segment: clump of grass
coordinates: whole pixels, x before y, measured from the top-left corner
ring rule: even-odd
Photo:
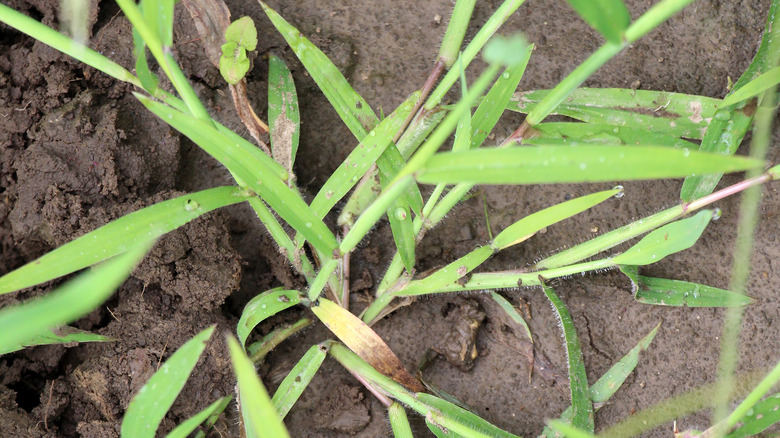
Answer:
[[[98,264],[43,298],[0,311],[0,352],[53,342],[110,341],[90,333],[62,336],[52,332],[100,305],[123,282],[158,237],[213,209],[247,201],[295,270],[307,280],[308,290],[271,289],[249,301],[228,344],[238,383],[236,398],[246,436],[287,436],[282,421],[328,355],[340,363],[386,406],[395,437],[412,436],[405,409],[419,413],[436,436],[512,436],[463,407],[434,395],[406,369],[370,325],[395,310],[395,300],[438,293],[539,286],[552,304],[564,335],[572,404],[542,435],[591,436],[594,432],[594,411],[620,387],[658,331],[660,324],[593,385],[588,385],[577,334],[568,310],[546,280],[617,266],[634,284],[637,303],[733,308],[727,327],[738,327],[746,298],[744,273],[737,272],[730,292],[689,282],[639,276],[638,268],[693,246],[716,213],[704,208],[728,195],[751,189],[780,177],[780,166],[765,171],[764,157],[776,98],[778,26],[773,26],[779,1],[773,1],[764,40],[753,62],[725,100],[655,91],[577,88],[613,56],[687,5],[691,0],[662,0],[633,22],[621,0],[590,2],[569,0],[574,9],[606,39],[604,44],[554,88],[514,95],[533,50],[521,36],[505,39],[494,35],[504,21],[521,6],[523,0],[505,0],[465,48],[462,40],[476,0],[458,0],[432,72],[421,88],[386,117],[379,117],[316,46],[264,2],[259,3],[359,143],[308,204],[299,195],[293,170],[300,129],[296,92],[289,70],[279,58],[270,57],[269,118],[267,129],[241,97],[241,88],[256,41],[252,22],[244,17],[228,27],[219,2],[204,2],[225,26],[224,35],[206,35],[221,45],[220,67],[257,145],[228,130],[208,114],[172,56],[173,1],[117,1],[133,27],[136,60],[135,75],[84,45],[0,4],[0,20],[138,89],[134,95],[149,110],[196,143],[230,171],[237,185],[204,190],[147,207],[103,226],[0,278],[0,293],[14,292]],[[541,260],[533,268],[499,272],[473,272],[494,254],[520,243],[544,229],[624,193],[620,186],[553,205],[516,221],[475,250],[422,278],[415,273],[416,245],[478,184],[554,184],[686,177],[679,204]],[[214,330],[211,326],[180,347],[137,394],[124,416],[122,436],[152,436],[186,381]],[[272,396],[267,393],[253,367],[274,347],[313,322],[309,317],[245,345],[258,323],[293,306],[306,306],[337,338],[310,347]],[[349,312],[349,256],[370,230],[384,217],[389,221],[397,251],[370,304],[360,316]],[[761,399],[780,378],[780,364],[765,377],[730,415],[721,398],[715,424],[701,436],[743,436],[758,432],[779,420],[777,397]],[[525,121],[500,146],[488,147],[483,142],[506,110],[526,113]],[[223,397],[172,431],[168,436],[189,436],[202,422],[209,426],[231,401]],[[738,257],[748,258],[757,199],[746,199]],[[732,156],[754,118],[741,107],[759,101],[752,156]],[[732,378],[735,340],[725,338],[720,394],[728,394]],[[464,71],[481,51],[488,66],[473,83],[466,84]],[[162,88],[147,64],[147,49],[173,85],[176,95]],[[744,182],[713,192],[723,172],[750,171]],[[522,318],[503,297],[494,292],[491,297],[533,336]],[[442,98],[459,79],[463,98],[453,105],[442,105]],[[322,221],[348,195],[334,231]],[[591,259],[645,233],[644,237],[625,251]],[[646,116],[661,103],[672,120]],[[551,114],[563,114],[578,122],[543,122]],[[271,130],[270,149],[256,135],[262,129]],[[455,134],[451,151],[439,150]],[[434,185],[430,195],[419,184]]]

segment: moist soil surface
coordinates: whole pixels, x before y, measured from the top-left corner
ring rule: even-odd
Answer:
[[[125,214],[184,193],[232,183],[227,170],[143,108],[127,86],[5,26],[0,28],[0,275],[10,271],[56,247]],[[255,295],[274,286],[304,287],[245,204],[210,213],[167,235],[109,301],[73,326],[118,339],[108,343],[37,347],[0,357],[0,437],[118,437],[122,416],[135,392],[183,342],[213,323],[223,332],[233,331],[243,307]],[[528,316],[534,344],[484,294],[444,295],[420,299],[373,326],[412,372],[427,357],[424,380],[456,397],[492,423],[523,436],[534,436],[568,405],[567,370],[558,324],[544,295],[536,287],[501,292]],[[596,428],[609,426],[663,399],[715,380],[724,310],[706,308],[677,308],[643,305],[633,301],[629,279],[612,271],[556,281],[554,286],[570,310],[580,338],[589,381],[594,382],[659,322],[664,324],[624,386],[596,413]],[[453,3],[448,0],[397,2],[296,0],[268,2],[323,50],[374,109],[387,114],[423,83],[435,57]],[[719,1],[697,1],[609,62],[586,82],[586,86],[649,89],[722,97],[749,64],[758,46],[768,6],[767,0]],[[228,1],[233,19],[249,14],[259,28],[259,44],[248,79],[249,96],[261,118],[266,117],[267,53],[281,56],[291,67],[299,94],[302,119],[301,147],[294,167],[301,190],[309,200],[356,142],[255,2]],[[489,240],[486,215],[494,232],[541,208],[623,182],[601,184],[479,188],[425,238],[418,250],[418,272],[443,265]],[[336,362],[328,359],[285,421],[293,436],[390,436],[385,408]],[[748,289],[755,302],[746,308],[740,347],[739,373],[761,370],[776,364],[780,329],[776,284],[780,284],[778,244],[780,192],[772,185],[764,187]],[[677,203],[681,181],[625,183],[626,195],[570,219],[489,260],[482,270],[524,268],[537,259]],[[601,44],[601,38],[588,28],[562,0],[536,0],[523,5],[500,32],[507,35],[521,30],[536,46],[520,90],[551,88]],[[723,212],[694,247],[641,270],[645,274],[728,288],[739,208],[739,196],[717,203]],[[248,137],[235,112],[226,85],[206,58],[190,16],[179,3],[174,27],[175,55],[214,118]],[[166,432],[222,395],[233,394],[235,384],[223,336],[214,336],[192,376],[160,427]],[[393,240],[387,223],[379,224],[352,257],[352,311],[362,310],[392,256]],[[129,69],[133,67],[131,28],[112,1],[92,2],[90,45]],[[272,392],[308,347],[329,337],[326,327],[316,324],[273,350],[258,370]],[[57,28],[58,0],[3,0],[5,4]],[[312,314],[304,308],[290,310],[259,325],[251,339]],[[0,305],[7,306],[48,293],[63,280],[0,297]],[[467,37],[472,37],[501,2],[478,1]],[[233,405],[208,436],[238,436]],[[517,127],[523,116],[508,113],[490,137],[497,144]],[[707,427],[710,413],[706,410],[677,418],[680,429]],[[627,2],[634,19],[655,2],[638,0]],[[415,436],[429,436],[423,420],[410,412]],[[673,424],[667,420],[645,436],[670,436]],[[772,147],[769,162],[780,162],[780,151]],[[724,177],[721,186],[739,181],[738,175]],[[468,74],[480,71],[479,61]]]

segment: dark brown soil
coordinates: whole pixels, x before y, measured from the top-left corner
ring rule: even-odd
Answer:
[[[130,94],[131,88],[0,25],[0,275],[14,269],[53,248],[126,213],[185,192],[231,183],[227,171],[147,111]],[[120,340],[112,343],[34,348],[0,357],[0,437],[117,437],[122,415],[134,393],[178,346],[211,323],[232,331],[246,301],[272,286],[303,287],[246,206],[235,206],[203,217],[165,237],[109,302],[74,325]],[[543,294],[537,289],[507,291],[504,296],[530,313],[538,363],[529,383],[531,351],[522,331],[479,295],[423,298],[374,326],[410,371],[432,350],[446,358],[434,360],[424,372],[426,381],[454,395],[490,421],[524,437],[540,433],[545,418],[554,417],[568,405],[565,358],[556,321]],[[608,426],[662,399],[712,381],[716,373],[723,310],[650,307],[632,301],[629,281],[617,272],[561,280],[555,285],[573,316],[582,344],[589,380],[594,381],[661,320],[662,330],[624,387],[596,415],[597,428]],[[452,1],[426,0],[402,3],[343,0],[327,3],[296,0],[269,3],[323,49],[372,107],[389,112],[423,83],[437,51]],[[768,0],[695,2],[598,71],[585,85],[596,87],[637,87],[721,97],[748,65],[759,43]],[[265,118],[267,69],[262,56],[270,52],[283,56],[293,70],[302,110],[302,142],[295,169],[302,189],[313,195],[356,142],[254,2],[228,1],[234,18],[252,15],[260,31],[258,56],[249,77],[249,94],[261,118]],[[418,252],[421,271],[443,264],[488,240],[484,206],[495,231],[525,215],[571,197],[614,186],[608,184],[480,188],[424,240]],[[390,431],[382,405],[335,362],[328,359],[285,421],[293,436],[388,436]],[[776,186],[765,187],[748,292],[756,301],[745,310],[739,371],[760,370],[776,364],[780,306],[776,299],[780,195]],[[551,88],[602,42],[580,21],[563,0],[534,1],[522,6],[501,33],[523,31],[536,47],[521,89]],[[487,262],[485,270],[511,269],[676,203],[681,181],[625,184],[626,194],[547,231]],[[650,274],[727,288],[738,217],[738,197],[720,202],[724,217],[711,225],[697,245],[644,270]],[[216,69],[206,60],[189,16],[179,5],[175,30],[175,54],[214,117],[245,135]],[[166,431],[235,387],[222,335],[215,336],[161,428]],[[133,65],[130,27],[113,2],[102,1],[91,18],[93,47],[130,69]],[[393,240],[385,223],[376,228],[352,259],[353,303],[369,295],[390,259]],[[317,325],[278,347],[259,370],[272,391],[309,346],[328,337],[326,328]],[[56,27],[58,0],[4,0],[6,4]],[[48,292],[59,282],[0,297],[3,307]],[[477,2],[471,36],[501,2],[493,0]],[[258,326],[260,335],[307,312],[290,311]],[[700,428],[710,424],[708,411],[679,419],[680,428]],[[497,142],[515,129],[522,117],[510,114],[494,131]],[[212,436],[237,436],[232,407]],[[634,18],[655,2],[638,0],[627,2]],[[426,436],[424,421],[411,414],[416,435]],[[671,422],[646,435],[670,436]],[[780,151],[771,149],[770,162],[780,162]],[[741,177],[729,175],[722,184],[734,183]]]

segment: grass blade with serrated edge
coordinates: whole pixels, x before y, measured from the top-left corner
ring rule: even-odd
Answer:
[[[279,326],[275,328],[270,332],[264,336],[261,340],[251,344],[245,350],[255,364],[260,363],[265,357],[270,352],[285,340],[306,328],[312,324],[313,320],[309,318],[302,318],[292,324]]]
[[[395,401],[391,406],[388,407],[388,415],[394,438],[413,438],[413,436],[409,422],[404,407]]]
[[[60,247],[0,278],[0,293],[5,293],[29,287],[71,273],[125,252],[132,246],[153,240],[185,224],[203,214],[217,208],[247,200],[248,196],[235,187],[219,187],[183,196],[159,203],[121,217]]]
[[[752,124],[754,114],[756,110],[756,102],[751,100],[730,106],[721,107],[715,114],[698,150],[729,155],[734,155],[744,136]],[[774,52],[771,48],[772,41],[780,37],[780,26],[776,26],[774,22],[780,7],[780,0],[773,0],[768,11],[767,22],[761,43],[755,56],[746,70],[732,88],[734,94],[754,78],[774,67],[773,62]],[[687,202],[711,194],[722,177],[722,173],[711,173],[711,174],[691,176],[684,181],[680,196],[682,200]]]
[[[272,153],[274,160],[281,164],[291,176],[299,143],[300,131],[300,114],[295,86],[292,76],[284,61],[271,54],[269,58],[268,120]]]
[[[623,145],[634,145],[647,144],[693,150],[698,148],[698,144],[667,134],[650,131],[645,128],[621,127],[606,124],[594,123],[566,122],[551,122],[535,125],[532,130],[523,140],[522,144],[561,145],[577,146],[586,144]]]
[[[555,310],[565,338],[565,347],[568,365],[572,408],[573,409],[572,422],[573,426],[584,429],[590,432],[594,432],[594,418],[593,407],[589,393],[587,377],[583,360],[581,349],[573,321],[564,304],[551,288],[539,278],[545,294]]]
[[[729,106],[758,95],[768,89],[780,83],[780,67],[775,67],[746,84],[741,88],[730,95],[722,101],[721,106]]]
[[[675,178],[696,174],[719,172],[733,172],[763,167],[763,161],[742,157],[728,157],[722,155],[652,146],[639,146],[629,147],[588,145],[575,147],[557,146],[535,146],[507,148],[476,149],[464,152],[448,152],[436,154],[427,161],[417,174],[417,180],[423,183],[456,183],[465,182],[479,184],[539,184]]]
[[[634,290],[634,297],[639,303],[657,305],[699,307],[721,307],[749,305],[753,302],[750,297],[734,293],[730,291],[691,282],[642,276],[638,274],[637,266],[618,265],[620,270],[631,279]]]
[[[272,402],[281,419],[283,419],[298,399],[318,370],[325,358],[327,353],[327,347],[322,345],[313,345],[296,364],[281,383],[272,398]]]
[[[533,337],[529,327],[524,319],[513,305],[505,298],[499,294],[495,292],[491,291],[491,297],[511,319],[522,326],[525,330],[530,340],[533,344]]]
[[[81,330],[68,326],[63,326],[38,335],[22,343],[2,349],[0,349],[0,355],[23,349],[23,348],[44,345],[72,343],[99,342],[106,342],[117,341],[115,339]]]
[[[378,119],[368,104],[361,96],[357,94],[344,77],[322,51],[309,41],[300,31],[290,24],[264,2],[260,1],[261,6],[279,33],[283,36],[343,121],[358,140],[362,140],[378,123]]]
[[[347,310],[324,298],[320,298],[318,304],[310,308],[320,320],[346,345],[360,357],[381,373],[415,391],[420,391],[424,390],[420,382],[410,375],[396,356],[383,340],[366,324]]]
[[[660,323],[632,349],[616,363],[596,382],[589,389],[590,396],[593,403],[606,403],[611,397],[622,385],[638,364],[640,353],[648,348],[662,324]],[[559,438],[563,435],[553,431],[546,426],[539,438]],[[560,421],[570,423],[573,412],[571,406],[563,412],[559,418]]]
[[[258,377],[253,364],[246,355],[236,339],[228,335],[227,340],[234,371],[237,378],[239,408],[243,419],[244,430],[246,438],[289,438],[289,434],[275,409],[265,388]]]
[[[215,330],[215,326],[211,326],[198,334],[184,344],[168,359],[161,366],[135,395],[128,406],[123,419],[121,429],[121,436],[134,438],[155,437],[160,423],[183,388],[206,346],[207,342]]]
[[[611,260],[614,264],[631,265],[644,265],[654,263],[669,255],[689,248],[697,241],[712,218],[713,210],[702,210],[694,216],[671,223],[657,229],[647,235],[629,249],[618,255]]]
[[[223,397],[216,400],[207,407],[180,424],[164,437],[167,438],[186,438],[200,425],[216,412],[224,409],[223,405],[231,397]]]
[[[755,405],[751,409],[746,415],[739,420],[744,424],[734,431],[728,434],[725,438],[740,438],[758,435],[772,425],[780,421],[780,392],[768,397]]]
[[[394,111],[388,116],[368,135],[364,137],[360,143],[328,179],[311,203],[311,207],[318,216],[324,217],[330,210],[357,182],[360,177],[366,173],[384,151],[410,112],[419,96],[419,92],[415,92],[410,96]]]
[[[241,345],[244,346],[249,335],[254,328],[262,321],[284,310],[300,303],[302,299],[299,291],[295,290],[284,290],[281,286],[262,293],[256,296],[249,301],[244,308],[237,326],[236,332]]]
[[[0,310],[0,352],[27,342],[37,336],[45,333],[49,330],[75,320],[92,311],[111,296],[116,289],[122,284],[150,248],[154,242],[146,242],[116,257],[97,267],[79,275],[43,297]]]
[[[610,198],[622,193],[622,188],[616,188],[611,190],[603,191],[576,198],[544,209],[527,216],[511,225],[499,233],[493,241],[492,246],[498,250],[502,250],[525,240],[538,231],[571,217],[593,207]]]
[[[524,74],[533,45],[531,45],[524,62],[520,64],[507,67],[481,101],[472,118],[471,131],[471,144],[470,148],[475,148],[480,147],[502,115],[514,92],[516,90],[520,80]]]
[[[435,415],[435,420],[444,420],[441,425],[460,435],[473,436],[463,432],[470,432],[476,434],[475,436],[487,436],[497,438],[517,438],[517,436],[501,429],[491,424],[480,417],[456,405],[426,393],[417,393],[416,395],[419,401],[433,408],[432,413],[438,411],[439,415]],[[434,423],[439,423],[439,421],[434,421]]]
[[[592,27],[604,36],[604,38],[613,43],[619,44],[622,40],[631,20],[630,14],[622,0],[567,0],[570,6]]]
[[[265,162],[256,159],[215,129],[204,125],[193,117],[139,95],[135,96],[150,110],[167,123],[184,134],[218,161],[224,165],[237,177],[241,179],[240,184],[245,184],[267,202],[291,227],[300,232],[316,249],[329,255],[337,246],[335,237],[325,224],[314,213],[298,194],[282,181],[272,166],[267,166]],[[271,163],[275,163],[267,157]]]

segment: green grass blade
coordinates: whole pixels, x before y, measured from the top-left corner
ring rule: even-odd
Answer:
[[[456,405],[426,393],[416,393],[418,400],[432,408],[431,413],[435,424],[439,424],[457,435],[502,438],[517,438],[517,436],[501,429],[493,425],[476,415]],[[443,435],[451,437],[454,435]]]
[[[322,51],[309,41],[306,37],[265,3],[261,1],[262,6],[266,14],[279,32],[285,39],[341,118],[356,138],[361,140],[380,122],[366,101],[352,88],[344,77]]]
[[[668,134],[651,131],[645,128],[621,127],[599,123],[556,122],[536,124],[533,129],[532,137],[525,137],[522,144],[559,145],[578,146],[588,144],[619,145],[637,145],[646,144],[694,150],[698,148],[698,144]]]
[[[533,49],[533,44],[528,49],[524,62],[507,67],[497,80],[490,90],[482,100],[473,115],[471,125],[471,143],[470,148],[476,148],[480,147],[502,115],[504,111],[519,83],[525,71],[530,54]]]
[[[625,32],[629,25],[631,20],[630,14],[622,0],[567,0],[570,5],[588,24],[599,32],[609,41],[617,44],[621,43]]]
[[[714,116],[700,146],[699,151],[719,153],[726,155],[733,155],[741,143],[743,138],[752,124],[755,111],[755,102],[750,101],[727,106],[722,104]],[[773,0],[768,11],[767,22],[761,43],[756,54],[747,69],[733,86],[731,93],[735,94],[752,80],[774,67],[775,50],[772,48],[773,42],[780,38],[780,26],[776,26],[775,20],[780,4],[780,0]],[[697,175],[686,178],[681,191],[681,199],[685,202],[689,202],[707,195],[713,191],[722,177],[721,173],[705,175]]]
[[[394,438],[413,438],[412,431],[404,407],[395,401],[391,406],[388,407],[388,416],[392,429]]]
[[[564,304],[551,288],[541,282],[545,294],[551,303],[561,324],[561,328],[564,334],[568,365],[572,407],[573,411],[572,418],[572,426],[583,429],[592,433],[594,429],[594,417],[593,408],[588,387],[588,383],[580,345],[572,318]]]
[[[319,369],[327,354],[327,347],[322,345],[314,345],[303,356],[284,379],[273,396],[272,402],[280,417],[284,418],[303,392]]]
[[[413,223],[411,212],[401,198],[396,198],[394,204],[388,209],[387,214],[391,227],[391,229],[396,247],[407,272],[413,272],[415,263],[415,250],[417,233],[415,233]]]
[[[222,397],[213,402],[207,407],[183,422],[166,435],[166,438],[187,438],[197,427],[203,423],[214,414],[223,410],[225,403],[231,399],[231,397]]]
[[[495,238],[491,246],[498,250],[502,250],[525,240],[540,230],[557,223],[591,208],[608,199],[622,193],[622,187],[579,197],[550,207],[527,216],[511,225],[499,233]]]
[[[703,210],[692,217],[684,219],[668,224],[653,231],[643,238],[636,244],[611,260],[614,264],[631,265],[644,265],[654,263],[671,254],[690,248],[697,241],[712,218],[713,210]]]
[[[456,282],[460,279],[463,281],[467,280],[467,275],[491,256],[495,251],[489,246],[484,246],[474,250],[423,279],[411,281],[405,288],[398,292],[398,296],[404,296],[423,295],[431,292],[451,283]]]
[[[438,54],[437,61],[441,61],[447,69],[451,68],[457,59],[476,1],[477,0],[457,0],[451,16]]]
[[[638,364],[640,353],[647,349],[657,333],[662,323],[660,323],[647,335],[627,354],[616,363],[596,382],[589,389],[590,396],[593,403],[606,403],[622,385]],[[561,438],[563,435],[550,429],[546,426],[539,438]],[[558,420],[563,422],[570,423],[572,417],[573,411],[570,406],[561,415]]]
[[[298,194],[279,178],[279,169],[286,174],[274,161],[261,153],[262,160],[256,155],[249,153],[239,144],[235,143],[215,129],[202,123],[198,119],[140,95],[135,96],[151,111],[170,125],[184,134],[232,172],[239,180],[262,198],[292,227],[303,235],[316,248],[324,253],[330,254],[337,245],[335,237],[325,224],[314,213]]]
[[[115,339],[81,330],[68,326],[64,326],[58,328],[49,330],[26,341],[0,350],[0,355],[6,354],[11,352],[20,350],[27,347],[32,347],[42,345],[60,344],[69,343],[102,342],[106,342],[115,341]]]
[[[426,417],[426,424],[430,431],[438,438],[460,438],[463,436],[453,432],[449,430],[443,430],[441,426],[433,423]]]
[[[238,342],[231,335],[227,339],[234,370],[238,381],[239,407],[243,418],[244,428],[247,438],[289,438],[288,432],[284,426],[280,417],[276,411],[266,390],[256,373],[253,363],[246,355]]]
[[[499,294],[491,290],[491,297],[513,321],[517,323],[523,327],[532,344],[533,342],[533,337],[529,327],[524,319],[513,305],[505,298]]]
[[[749,82],[739,89],[725,98],[722,102],[722,106],[729,106],[758,95],[768,89],[780,83],[780,67],[775,67],[753,80]]]
[[[261,340],[251,344],[245,350],[255,364],[260,363],[265,357],[269,353],[277,346],[285,340],[306,328],[312,324],[313,320],[309,318],[302,318],[292,324],[288,325],[283,325],[274,329],[263,337]]]
[[[780,392],[767,398],[753,406],[743,418],[738,420],[744,424],[734,431],[728,434],[726,438],[740,438],[758,435],[769,427],[780,421]]]
[[[300,113],[295,85],[291,74],[284,61],[273,55],[269,55],[268,121],[272,153],[275,161],[282,164],[289,174],[293,174],[293,167],[298,149],[300,134]]]
[[[557,420],[551,420],[547,422],[549,427],[557,432],[563,436],[570,438],[593,438],[597,437],[591,432],[588,432],[576,427],[571,424],[567,423]]]
[[[690,282],[642,276],[638,274],[637,266],[619,265],[620,270],[631,279],[634,289],[634,298],[639,302],[645,304],[673,306],[704,307],[723,307],[748,305],[752,303],[751,297],[735,293],[730,291]]]
[[[383,181],[382,176],[388,181],[393,181],[405,166],[407,164],[400,153],[392,143],[387,146],[384,152],[379,158],[376,163],[381,174],[379,182]],[[421,193],[416,183],[412,183],[403,194],[403,200],[415,213],[420,214],[423,206],[423,201]],[[387,186],[386,182],[383,187]]]
[[[571,92],[564,102],[557,106],[552,113],[567,116],[585,122],[644,130],[679,137],[701,139],[720,104],[718,99],[701,96],[659,91],[612,88],[601,89],[595,88],[579,88]],[[524,113],[532,112],[543,99],[550,94],[550,90],[537,90],[523,93],[517,93],[507,105],[507,109]]]
[[[246,305],[242,312],[236,331],[239,340],[242,346],[244,346],[249,335],[254,328],[262,321],[284,310],[300,303],[302,298],[299,291],[293,290],[286,290],[279,287],[262,293],[251,299]]]
[[[159,425],[185,384],[206,346],[207,342],[215,329],[215,325],[204,330],[181,346],[160,368],[138,392],[131,401],[126,411],[122,422],[121,431],[121,437],[134,438],[155,437]]]
[[[219,419],[219,418],[232,401],[234,397],[230,396],[231,397],[222,397],[221,402],[214,411],[205,421],[202,428],[207,431],[213,427]],[[193,438],[206,438],[206,432],[203,430],[199,430],[194,436]]]
[[[428,111],[422,114],[421,118],[415,118],[396,143],[397,148],[405,160],[408,160],[410,157],[430,134],[442,121],[448,112],[444,109],[439,107],[433,110]]]
[[[63,325],[79,318],[95,309],[109,297],[125,280],[150,248],[153,242],[146,242],[111,260],[100,266],[81,274],[43,297],[32,301],[0,310],[0,351],[8,351],[21,344],[25,344],[36,337],[47,333],[50,329]]]
[[[0,278],[0,293],[5,293],[29,287],[74,272],[122,253],[139,244],[152,241],[165,234],[214,209],[246,200],[249,197],[236,187],[219,187],[183,196],[156,204],[126,215],[76,239],[13,271]]]
[[[576,147],[554,146],[538,146],[479,149],[462,152],[447,152],[434,155],[422,168],[417,175],[418,181],[429,184],[444,183],[452,184],[463,182],[479,184],[529,184],[590,182],[671,178],[677,178],[695,174],[739,171],[763,166],[763,161],[742,157],[731,157],[687,150],[679,150],[656,146],[637,146],[627,147],[589,145]]]
[[[410,96],[394,111],[388,116],[368,135],[364,137],[360,143],[328,179],[311,203],[311,207],[318,216],[324,217],[330,210],[357,182],[360,177],[365,174],[381,155],[386,147],[392,143],[392,138],[401,127],[404,121],[408,116],[419,96],[419,92],[415,92]],[[357,217],[360,212],[355,212],[353,217]]]

